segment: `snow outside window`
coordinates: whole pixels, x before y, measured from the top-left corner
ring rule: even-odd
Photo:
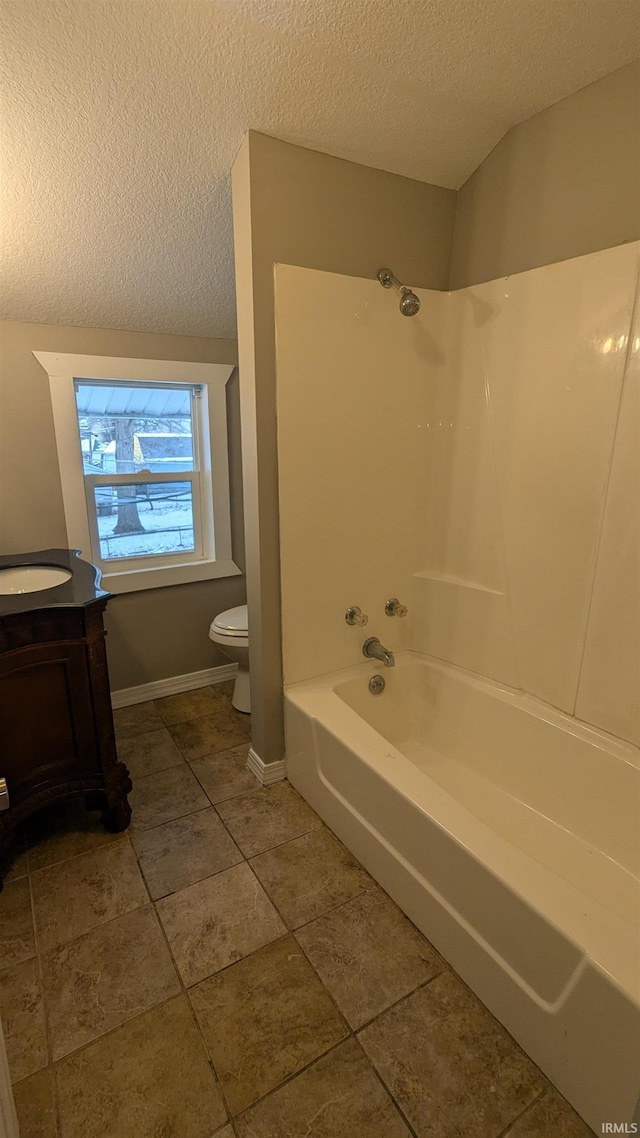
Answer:
[[[118,592],[239,573],[231,557],[225,385],[233,369],[229,366],[83,357],[34,353],[49,374],[69,542],[103,570],[105,588]]]

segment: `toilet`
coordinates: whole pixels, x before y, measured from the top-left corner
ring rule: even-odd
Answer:
[[[232,698],[232,705],[241,712],[250,713],[249,656],[248,617],[247,605],[241,605],[218,614],[209,627],[209,638],[218,645],[224,654],[232,661],[239,665]]]

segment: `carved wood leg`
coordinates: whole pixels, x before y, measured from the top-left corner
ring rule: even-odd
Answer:
[[[120,832],[126,829],[130,823],[131,811],[127,796],[133,787],[128,770],[124,764],[120,762],[109,773],[106,790],[107,800],[107,806],[102,815],[102,821],[106,829],[112,832]]]

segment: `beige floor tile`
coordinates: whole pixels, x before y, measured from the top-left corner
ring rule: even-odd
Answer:
[[[220,702],[216,708],[215,713],[186,722],[178,723],[170,727],[170,731],[177,745],[186,759],[190,762],[214,753],[228,750],[247,741],[250,736],[250,726],[243,715],[225,703]]]
[[[137,830],[143,830],[208,807],[210,803],[199,783],[186,764],[178,766],[137,779],[129,798],[132,809],[132,826]]]
[[[37,958],[33,958],[0,972],[0,1019],[2,1023],[12,1082],[23,1080],[46,1065],[47,1054],[44,1011]]]
[[[127,765],[133,781],[137,779],[180,764],[185,761],[165,726],[156,730],[122,740],[118,745],[118,758]]]
[[[119,841],[123,835],[107,832],[102,824],[100,811],[86,811],[82,797],[63,803],[57,803],[29,819],[27,829],[29,872],[34,871],[89,851]]]
[[[593,1138],[593,1132],[557,1091],[550,1089],[528,1109],[507,1132],[504,1138]]]
[[[420,1138],[442,1138],[447,1132],[445,1122],[467,1138],[495,1138],[542,1091],[546,1084],[539,1071],[480,1002],[453,973],[447,971],[385,1013],[358,1036],[366,1052]]]
[[[444,969],[444,963],[433,948],[390,899],[379,890],[366,892],[298,930],[295,935],[353,1029],[358,1028]]]
[[[57,1138],[57,1128],[53,1068],[46,1067],[13,1087],[16,1111],[20,1130],[20,1138]]]
[[[117,743],[124,739],[158,729],[163,725],[152,700],[144,703],[134,705],[114,710],[113,717]]]
[[[157,909],[185,986],[192,985],[281,936],[286,930],[277,913],[246,863],[242,863],[159,901]]]
[[[135,833],[134,842],[146,882],[153,899],[160,898],[217,873],[243,860],[242,855],[213,808],[205,809],[145,831]]]
[[[258,780],[247,767],[247,757],[250,743],[246,742],[238,747],[194,761],[189,765],[213,804],[217,803],[251,790],[256,790],[259,786]]]
[[[129,913],[80,937],[68,944],[56,947],[42,957],[43,985],[48,1017],[51,1049],[54,1061],[175,994],[180,990],[179,982],[153,908],[149,906]]]
[[[235,1138],[234,1132],[230,1124],[225,1126],[222,1130],[217,1131],[213,1137],[214,1138]]]
[[[227,1118],[221,1095],[185,997],[181,996],[140,1016],[79,1052],[64,1059],[55,1067],[62,1138],[209,1138]]]
[[[410,1138],[409,1130],[387,1093],[373,1072],[356,1041],[350,1038],[285,1085],[251,1108],[236,1121],[239,1138]]]
[[[251,864],[257,875],[291,927],[296,928],[349,900],[373,886],[372,880],[362,867],[327,829],[321,828],[252,859]]]
[[[219,813],[246,857],[253,856],[322,826],[322,821],[287,781],[273,786],[256,789],[220,803],[217,808]]]
[[[121,837],[118,842],[33,873],[31,879],[39,951],[44,952],[55,945],[70,941],[94,928],[146,904],[148,899],[135,855],[127,837]]]
[[[5,884],[0,896],[0,969],[13,965],[35,956],[36,951],[34,927],[31,906],[31,896],[28,877],[23,877]]]
[[[215,696],[211,688],[209,686],[170,696],[154,701],[154,705],[161,719],[167,726],[214,714],[220,705],[220,699]]]
[[[190,997],[232,1114],[236,1115],[344,1038],[348,1030],[307,959],[292,937],[286,937],[262,949],[192,989]]]
[[[223,679],[222,684],[210,684],[210,689],[216,700],[221,700],[230,704],[233,691],[236,685],[235,679]]]

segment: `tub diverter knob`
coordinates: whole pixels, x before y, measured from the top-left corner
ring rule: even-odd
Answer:
[[[362,612],[359,606],[352,606],[345,612],[345,620],[348,625],[363,627],[368,623],[368,616]]]

